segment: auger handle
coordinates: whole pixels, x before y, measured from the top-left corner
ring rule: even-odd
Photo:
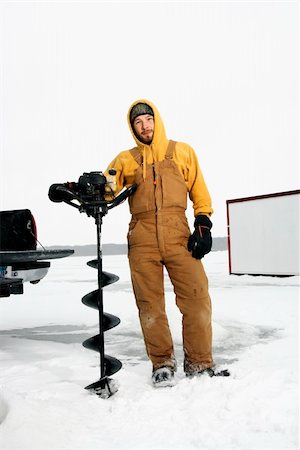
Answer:
[[[131,185],[123,191],[111,201],[104,200],[96,201],[85,201],[73,191],[65,186],[64,184],[54,184],[50,186],[48,194],[50,200],[57,203],[62,202],[69,204],[69,205],[81,210],[87,207],[106,207],[107,209],[111,209],[117,206],[123,202],[136,191],[137,185],[135,184]],[[72,200],[77,200],[80,204],[73,203]]]
[[[107,203],[107,208],[110,209],[111,209],[120,204],[124,201],[136,191],[137,187],[137,185],[135,184],[133,184],[120,193],[119,195],[115,197],[113,201]]]

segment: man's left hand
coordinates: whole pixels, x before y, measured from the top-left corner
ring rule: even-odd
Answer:
[[[198,215],[195,219],[194,225],[195,229],[191,236],[189,237],[188,242],[188,251],[192,252],[192,256],[197,259],[200,259],[204,257],[204,255],[210,252],[212,247],[212,237],[210,231],[212,227],[212,223],[208,217],[204,215]]]

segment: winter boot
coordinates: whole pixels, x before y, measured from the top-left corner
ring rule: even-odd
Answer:
[[[186,377],[190,378],[197,377],[204,375],[208,375],[210,377],[219,376],[223,376],[225,377],[230,376],[230,372],[226,369],[225,370],[217,371],[212,368],[203,368],[202,364],[190,363],[186,358],[184,361],[184,369],[186,376]]]
[[[174,386],[175,382],[174,377],[174,369],[173,369],[169,367],[161,367],[153,371],[152,376],[152,382],[154,387],[167,387]]]
[[[216,371],[211,368],[208,368],[201,371],[190,372],[186,372],[186,377],[190,378],[197,377],[204,375],[208,375],[210,377],[221,376],[225,377],[230,376],[230,372],[226,369],[224,370]]]

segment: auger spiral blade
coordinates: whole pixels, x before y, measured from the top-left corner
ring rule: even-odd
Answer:
[[[115,327],[120,323],[120,319],[118,317],[108,313],[103,313],[103,331],[107,331]],[[94,301],[92,305],[89,301],[89,294],[82,299],[82,302],[87,306],[91,307],[95,309],[99,309],[97,307],[97,302],[95,305]],[[87,298],[84,302],[85,297],[87,297]],[[93,299],[92,299],[91,302],[95,300]]]
[[[108,272],[102,271],[101,280],[101,287],[105,287],[106,286],[114,283],[118,281],[119,279],[120,278],[116,275]],[[96,260],[92,260],[86,263],[90,267],[98,269],[98,261]]]
[[[103,362],[104,360],[104,372],[102,378],[105,376],[106,377],[107,377],[116,373],[122,368],[122,363],[118,359],[108,355],[104,355]],[[91,342],[99,336],[94,336],[84,341],[82,345],[90,350],[93,350],[97,352],[99,351],[98,349],[94,348],[94,344]]]
[[[86,389],[102,398],[107,398],[114,394],[118,390],[117,383],[112,379],[107,377],[119,371],[123,364],[117,359],[104,354],[104,332],[115,327],[120,323],[120,319],[114,315],[103,312],[103,296],[102,289],[106,286],[114,283],[120,279],[117,275],[102,270],[102,262],[101,255],[99,252],[99,259],[95,260],[89,261],[87,265],[98,270],[98,284],[99,288],[85,295],[82,299],[83,304],[99,311],[99,334],[88,339],[83,342],[83,346],[88,349],[98,352],[100,355],[100,379],[94,383],[87,386]]]
[[[112,379],[107,377],[104,377],[99,380],[85,387],[86,390],[88,390],[93,393],[104,399],[106,399],[110,397],[115,394],[118,390],[118,385],[115,380]]]
[[[95,290],[85,295],[82,299],[82,303],[87,306],[92,308],[98,310],[99,292],[99,290]],[[103,313],[103,317],[104,331],[106,331],[116,326],[120,323],[120,319],[118,317],[108,313]]]

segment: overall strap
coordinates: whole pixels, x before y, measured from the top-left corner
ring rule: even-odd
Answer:
[[[169,142],[166,153],[165,158],[165,159],[169,159],[168,160],[173,158],[173,153],[175,149],[176,141],[170,140],[169,141]]]
[[[129,151],[131,155],[137,163],[137,164],[141,166],[142,164],[142,155],[138,147],[135,147],[130,150]]]
[[[131,155],[137,163],[138,165],[142,165],[142,155],[138,147],[135,147],[130,150],[129,151]],[[167,149],[165,156],[165,159],[172,159],[173,157],[173,153],[175,149],[176,141],[170,140],[169,141]]]

